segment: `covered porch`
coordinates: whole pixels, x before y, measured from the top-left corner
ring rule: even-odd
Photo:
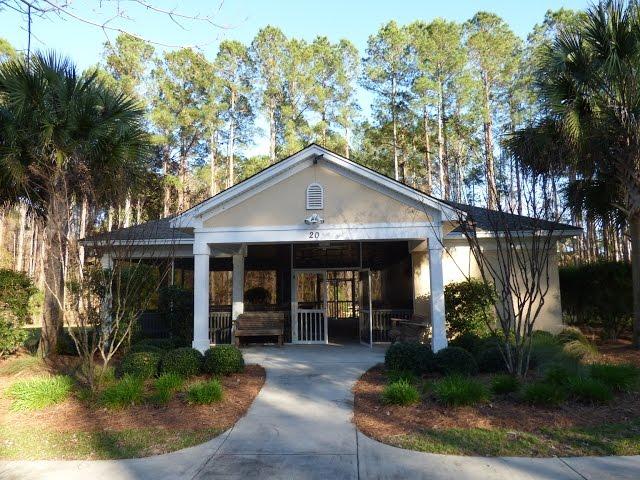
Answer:
[[[431,323],[431,342],[435,351],[446,345],[442,265],[442,248],[438,240],[399,240],[327,241],[303,243],[285,242],[243,244],[195,243],[193,262],[186,258],[178,264],[176,275],[193,275],[194,313],[193,347],[203,350],[213,344],[232,343],[234,338],[234,321],[243,312],[262,311],[283,312],[285,320],[284,333],[286,342],[296,344],[360,343],[370,345],[388,342],[392,318],[410,318],[417,314]]]

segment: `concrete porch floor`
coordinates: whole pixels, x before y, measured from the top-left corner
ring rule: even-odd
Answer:
[[[358,377],[368,368],[384,359],[384,347],[369,348],[355,345],[248,347],[244,349],[246,362],[263,364],[267,372],[267,381],[248,413],[229,431],[203,445],[164,455],[142,459],[91,462],[73,461],[0,462],[0,479],[85,479],[162,479],[177,478],[200,479],[216,478],[233,479],[438,479],[593,479],[640,479],[640,457],[568,458],[556,459],[457,457],[408,451],[381,444],[357,432],[351,420],[353,401],[351,390]]]

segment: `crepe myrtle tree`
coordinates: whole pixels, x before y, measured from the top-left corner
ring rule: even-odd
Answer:
[[[486,326],[496,338],[508,372],[514,375],[525,376],[529,367],[533,331],[545,305],[550,285],[550,269],[549,262],[556,250],[556,235],[562,227],[559,221],[562,216],[544,200],[542,185],[549,184],[540,178],[540,174],[530,173],[530,180],[523,188],[523,193],[528,201],[527,217],[518,216],[511,210],[518,207],[498,204],[495,212],[487,215],[485,211],[472,209],[459,215],[460,229],[467,240],[481,278],[487,284],[492,285],[495,290],[494,300],[495,316],[486,315]]]
[[[76,255],[72,252],[67,286],[69,291],[68,308],[74,314],[65,316],[68,333],[82,362],[83,379],[92,390],[98,387],[101,379],[117,352],[129,345],[132,337],[138,329],[140,315],[150,308],[161,285],[170,276],[174,250],[173,244],[158,246],[152,244],[140,245],[140,239],[153,238],[158,227],[156,221],[137,226],[134,230],[106,231],[82,241],[83,246],[93,253],[92,259],[81,266]]]

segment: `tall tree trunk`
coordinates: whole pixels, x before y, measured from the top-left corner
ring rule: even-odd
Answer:
[[[438,98],[438,142],[439,170],[440,194],[444,199],[450,199],[450,190],[448,170],[449,170],[448,160],[445,148],[444,131],[444,114],[443,95],[444,95],[442,82],[439,83]]]
[[[114,211],[114,207],[111,205],[109,205],[107,215],[107,229],[109,232],[112,231],[113,227],[114,217],[115,212]]]
[[[209,146],[210,150],[210,195],[213,196],[217,194],[218,192],[216,180],[216,163],[217,141],[217,131],[213,130],[210,134]]]
[[[349,145],[350,139],[350,135],[348,126],[345,126],[345,157],[348,159],[350,155],[350,143]]]
[[[631,251],[632,263],[633,300],[633,343],[636,348],[640,348],[640,212],[637,212],[630,220]]]
[[[231,187],[234,183],[234,153],[235,131],[235,120],[234,122],[235,114],[235,93],[233,90],[231,93],[231,100],[230,104],[231,118],[229,128],[229,134],[227,155],[228,165],[227,188]]]
[[[270,135],[270,147],[269,154],[271,163],[274,163],[276,159],[276,131],[275,108],[275,100],[271,99],[268,110],[269,123]]]
[[[31,248],[31,252],[29,266],[29,275],[33,278],[35,278],[36,274],[38,254],[38,235],[39,231],[38,222],[34,216],[32,216],[32,225]]]
[[[19,218],[19,225],[17,237],[17,243],[15,263],[15,269],[18,271],[24,271],[25,236],[27,219],[27,205],[21,201],[18,208]]]
[[[136,200],[136,225],[138,225],[142,223],[142,211],[143,209],[142,200],[140,196],[138,196]]]
[[[165,145],[162,152],[164,181],[163,184],[163,216],[166,217],[170,215],[170,196],[171,198],[170,186],[167,181],[167,177],[169,173],[169,165],[170,161],[169,146]]]
[[[423,130],[425,150],[425,156],[426,178],[427,182],[426,187],[426,192],[430,194],[432,193],[432,167],[431,163],[430,140],[428,120],[428,112],[427,107],[428,106],[424,105],[423,110]]]
[[[484,91],[484,141],[486,169],[487,191],[487,200],[488,208],[493,209],[497,208],[497,193],[493,152],[493,134],[492,130],[493,126],[490,101],[490,87],[488,75],[485,71],[482,76]]]
[[[64,276],[64,256],[66,248],[67,212],[62,176],[59,172],[53,182],[47,215],[46,238],[46,266],[44,272],[45,288],[42,330],[39,348],[40,355],[45,357],[55,352],[58,338],[63,326]]]
[[[4,207],[0,207],[0,254],[4,246],[5,222],[6,224],[5,217],[5,211]]]
[[[131,194],[129,191],[126,196],[125,201],[123,216],[123,226],[126,228],[130,226],[131,224],[132,211],[131,198]]]
[[[400,181],[399,172],[398,145],[397,138],[396,99],[396,80],[394,76],[392,79],[391,110],[392,114],[393,140],[393,146],[394,168],[394,177],[396,181]]]
[[[185,204],[186,178],[187,159],[185,151],[181,151],[180,156],[178,177],[179,175],[178,201],[178,211],[181,212],[184,210]]]
[[[86,235],[88,219],[88,201],[87,197],[83,195],[81,202],[81,209],[79,223],[79,238],[84,239]],[[85,250],[83,244],[80,242],[78,242],[78,247],[79,265],[81,269],[84,267],[85,257]]]
[[[326,119],[326,109],[323,108],[321,119],[322,125],[321,130],[322,128],[321,134],[322,142],[322,146],[326,148],[326,136],[327,132]]]

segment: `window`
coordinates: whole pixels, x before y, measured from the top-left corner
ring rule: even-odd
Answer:
[[[318,210],[323,209],[323,188],[320,184],[316,183],[312,183],[307,187],[306,194],[306,210]]]

